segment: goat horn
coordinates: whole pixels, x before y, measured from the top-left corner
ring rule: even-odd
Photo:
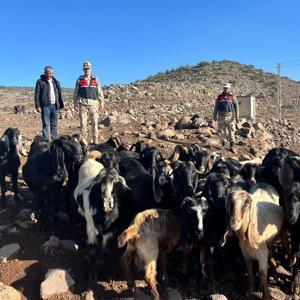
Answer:
[[[120,181],[122,185],[125,189],[130,190],[132,189],[127,185],[125,178],[121,176],[118,176],[119,183]]]

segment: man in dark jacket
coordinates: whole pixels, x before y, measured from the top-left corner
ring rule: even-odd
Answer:
[[[49,123],[50,125],[51,140],[57,137],[57,128],[58,114],[58,110],[63,108],[64,106],[62,99],[61,89],[59,81],[53,77],[53,68],[47,65],[44,69],[44,73],[36,83],[35,92],[35,107],[37,112],[41,114],[42,122],[43,130],[42,128],[43,136],[45,139],[49,140]]]

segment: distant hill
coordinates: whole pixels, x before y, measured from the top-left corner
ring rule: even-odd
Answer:
[[[266,72],[261,69],[255,68],[254,65],[248,65],[233,61],[223,60],[224,61],[201,62],[192,66],[184,66],[177,68],[168,70],[165,72],[156,74],[138,82],[145,83],[150,83],[171,84],[175,86],[179,84],[201,85],[209,91],[217,91],[222,89],[222,85],[227,82],[231,83],[236,94],[244,95],[251,94],[255,95],[258,100],[267,109],[269,104],[272,106],[277,106],[277,75],[272,73]],[[300,106],[300,82],[292,80],[287,77],[282,77],[282,90],[283,110],[298,109]],[[262,103],[264,99],[267,103]]]

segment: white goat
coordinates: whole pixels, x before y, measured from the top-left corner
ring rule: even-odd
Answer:
[[[249,193],[243,190],[235,190],[230,193],[227,203],[227,209],[229,217],[229,225],[239,239],[239,244],[247,266],[248,271],[249,291],[253,290],[254,282],[252,271],[252,260],[257,260],[259,264],[260,281],[263,288],[264,299],[269,299],[270,295],[268,291],[267,282],[268,259],[268,255],[278,235],[282,233],[284,217],[283,209],[279,205],[279,196],[276,190],[270,185],[264,183],[255,185],[250,189]]]

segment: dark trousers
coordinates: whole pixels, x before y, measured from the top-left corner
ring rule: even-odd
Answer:
[[[57,136],[57,126],[58,116],[58,112],[56,104],[52,104],[47,106],[42,107],[42,111],[41,115],[42,119],[42,127],[43,125],[42,133],[43,131],[43,136],[45,139],[49,140],[49,125],[50,123],[50,127],[51,139],[55,139]]]

